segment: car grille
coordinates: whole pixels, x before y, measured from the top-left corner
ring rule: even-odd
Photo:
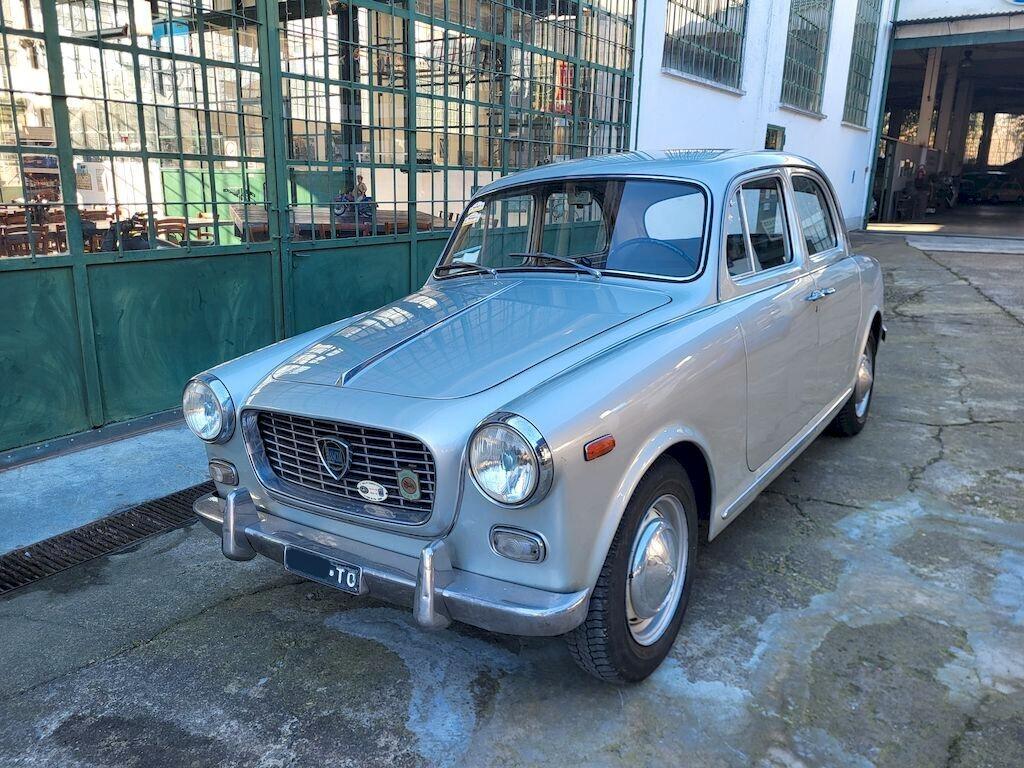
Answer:
[[[432,455],[422,441],[395,432],[332,421],[261,411],[256,420],[259,434],[269,467],[278,478],[288,484],[363,504],[367,502],[357,491],[359,481],[371,480],[383,486],[388,492],[387,499],[379,505],[414,512],[429,514],[432,509],[435,490],[435,467]],[[335,480],[321,463],[316,441],[320,437],[337,437],[347,442],[351,450],[351,467],[340,480]],[[413,500],[402,497],[398,485],[398,472],[411,469],[419,480],[420,498]]]

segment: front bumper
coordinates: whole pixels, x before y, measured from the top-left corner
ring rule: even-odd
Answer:
[[[496,632],[518,635],[549,636],[564,634],[580,624],[587,614],[590,590],[567,593],[555,593],[459,570],[452,566],[448,546],[442,538],[425,546],[417,558],[338,536],[274,516],[257,509],[245,488],[232,491],[225,500],[216,495],[203,496],[192,505],[201,522],[222,538],[222,550],[228,559],[247,560],[259,554],[283,564],[285,547],[293,545],[333,559],[359,566],[362,570],[362,592],[398,605],[411,607],[416,622],[427,628],[444,628],[453,620]]]

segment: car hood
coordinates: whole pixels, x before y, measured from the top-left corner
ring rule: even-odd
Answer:
[[[484,391],[569,348],[669,302],[671,297],[661,291],[587,279],[524,276],[520,278],[475,278],[436,282],[398,301],[360,317],[293,355],[272,373],[276,380],[344,387],[411,397],[442,399],[464,397]]]

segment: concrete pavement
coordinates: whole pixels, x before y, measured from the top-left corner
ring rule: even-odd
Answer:
[[[42,582],[0,603],[0,765],[9,766],[591,766],[1021,766],[1024,761],[1024,281],[1021,256],[926,254],[889,235],[859,238],[886,266],[889,340],[881,349],[871,421],[853,441],[822,437],[716,541],[703,548],[688,616],[668,662],[647,683],[623,688],[601,685],[577,671],[559,640],[521,640],[459,627],[432,635],[417,630],[406,612],[295,580],[270,562],[229,563],[205,528],[178,530]]]
[[[208,479],[205,450],[184,424],[179,424],[0,471],[0,554],[29,545],[104,517],[115,511],[195,485]]]

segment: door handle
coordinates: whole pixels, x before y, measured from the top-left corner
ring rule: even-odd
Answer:
[[[824,289],[816,289],[806,296],[804,300],[814,302],[820,300],[835,293],[836,289],[833,287],[829,287]]]

